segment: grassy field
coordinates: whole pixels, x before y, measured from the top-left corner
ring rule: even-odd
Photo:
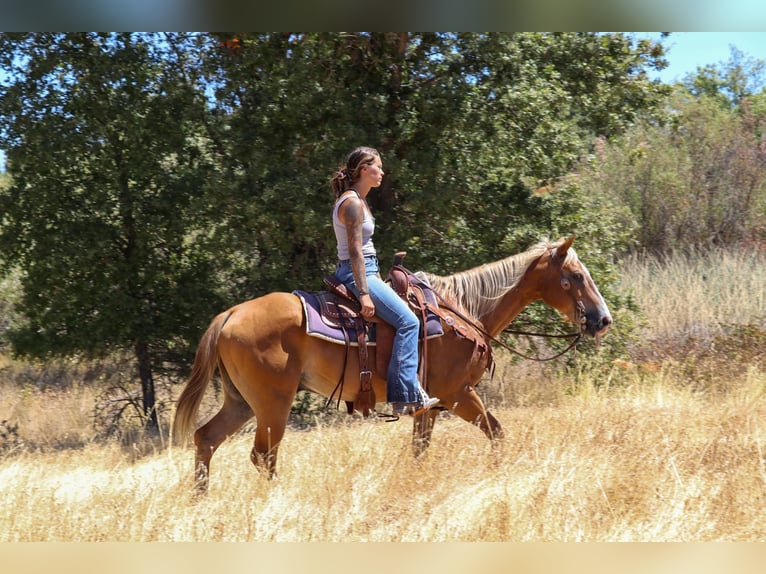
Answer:
[[[494,449],[478,430],[455,417],[441,415],[427,456],[415,462],[410,453],[411,424],[344,419],[320,424],[308,431],[290,430],[281,445],[277,481],[267,481],[248,462],[252,435],[244,432],[225,443],[213,459],[210,492],[200,499],[191,496],[192,449],[166,448],[163,441],[97,441],[93,424],[94,390],[87,384],[48,385],[43,391],[18,374],[19,366],[6,361],[0,393],[0,449],[0,541],[626,541],[766,541],[766,346],[766,258],[763,254],[722,252],[663,261],[635,259],[624,264],[622,288],[633,290],[647,320],[635,346],[625,357],[562,374],[549,370],[500,368],[501,380],[481,384],[508,436],[500,448]]]

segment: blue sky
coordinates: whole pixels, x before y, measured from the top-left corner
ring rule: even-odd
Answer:
[[[718,64],[727,62],[730,57],[730,45],[734,46],[751,58],[766,60],[766,32],[673,32],[669,37],[663,40],[666,50],[666,58],[669,63],[669,67],[659,73],[659,77],[662,81],[670,83],[682,80],[687,73],[694,73],[697,68],[710,64]],[[655,40],[659,38],[659,33],[636,33],[636,37],[650,37]]]
[[[663,40],[666,50],[669,67],[658,74],[659,79],[669,83],[682,80],[687,73],[694,73],[698,67],[713,64],[726,63],[730,57],[730,46],[734,46],[749,57],[766,60],[766,32],[673,32],[669,37]],[[660,34],[656,32],[648,33],[635,33],[636,37],[650,37],[655,40],[659,38]],[[5,170],[5,154],[0,150],[0,172]]]

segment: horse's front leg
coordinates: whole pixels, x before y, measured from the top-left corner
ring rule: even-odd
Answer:
[[[489,439],[493,442],[504,437],[504,432],[499,422],[485,407],[481,399],[476,392],[473,386],[466,382],[459,392],[452,396],[449,401],[442,402],[456,414],[465,420],[479,427]]]
[[[416,458],[422,456],[430,444],[432,433],[436,418],[439,413],[439,409],[431,409],[423,413],[414,417],[413,432],[413,453]]]

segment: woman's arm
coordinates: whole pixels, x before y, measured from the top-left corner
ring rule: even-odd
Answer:
[[[350,263],[355,282],[360,295],[359,299],[362,306],[362,315],[371,317],[374,313],[374,305],[368,291],[364,258],[362,251],[363,239],[362,227],[365,213],[363,204],[357,197],[351,197],[340,206],[339,217],[346,227],[349,250]]]

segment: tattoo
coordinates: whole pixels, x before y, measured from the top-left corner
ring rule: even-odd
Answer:
[[[352,271],[357,287],[360,292],[368,292],[364,258],[362,252],[362,245],[363,237],[362,226],[365,212],[361,200],[355,198],[351,198],[345,201],[341,208],[340,217],[346,227],[349,249],[349,254]]]

